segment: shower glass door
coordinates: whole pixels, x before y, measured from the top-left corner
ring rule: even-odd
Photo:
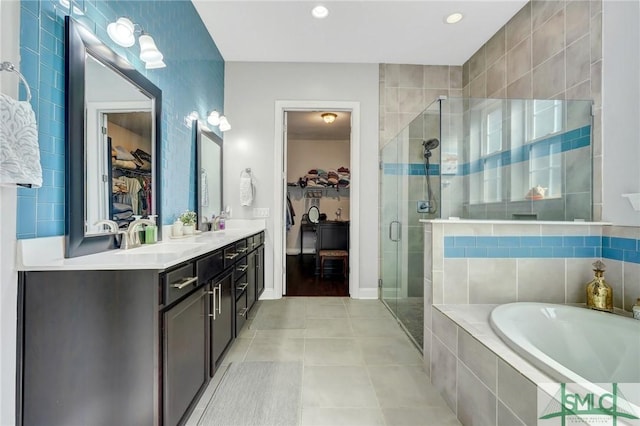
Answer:
[[[401,172],[397,169],[400,165],[398,147],[399,135],[385,146],[381,152],[380,185],[380,227],[381,289],[380,298],[397,317],[397,302],[401,281],[399,264],[401,264],[400,256],[401,226],[398,208],[400,203]]]
[[[381,298],[401,324],[419,349],[423,350],[424,316],[424,226],[419,220],[440,217],[440,150],[439,146],[440,132],[440,107],[438,101],[420,114],[380,151],[380,258]]]

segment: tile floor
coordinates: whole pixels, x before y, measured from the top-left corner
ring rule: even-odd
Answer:
[[[382,303],[375,300],[356,300],[348,298],[292,297],[271,301],[262,301],[253,309],[249,320],[224,358],[223,364],[251,361],[301,361],[303,365],[302,393],[298,424],[302,426],[375,425],[399,426],[404,425],[458,425],[459,423],[437,391],[431,386],[424,370],[421,355]],[[225,370],[222,366],[211,382],[188,421],[187,426],[196,426]]]

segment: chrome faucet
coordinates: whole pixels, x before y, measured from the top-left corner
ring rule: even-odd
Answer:
[[[110,233],[114,233],[112,234],[118,233],[118,229],[119,229],[118,225],[115,221],[106,219],[102,220],[99,220],[94,223],[94,226],[103,225],[105,225],[109,227]]]
[[[129,224],[128,229],[125,235],[123,235],[127,241],[125,245],[121,244],[122,249],[134,248],[140,246],[141,242],[138,233],[137,228],[142,225],[152,226],[156,224],[148,219],[137,219]]]

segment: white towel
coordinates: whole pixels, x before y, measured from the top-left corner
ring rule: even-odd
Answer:
[[[4,94],[0,94],[0,185],[13,185],[17,184],[30,185],[35,188],[42,187],[42,172],[35,115],[29,103],[25,101],[18,101]]]
[[[251,175],[244,173],[240,178],[240,202],[241,206],[251,206],[253,201],[253,185]]]

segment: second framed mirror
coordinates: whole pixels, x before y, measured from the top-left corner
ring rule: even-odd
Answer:
[[[196,144],[196,192],[197,196],[196,211],[198,218],[198,229],[205,231],[209,230],[209,225],[216,216],[220,215],[223,208],[222,178],[223,152],[223,140],[200,122],[194,121],[193,126],[193,131]]]

